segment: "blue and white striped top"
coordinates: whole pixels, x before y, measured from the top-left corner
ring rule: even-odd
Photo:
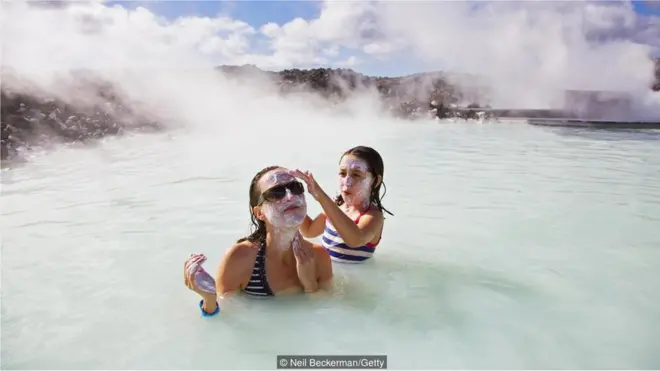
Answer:
[[[372,257],[376,247],[380,243],[382,235],[375,244],[370,242],[358,247],[351,247],[346,244],[327,217],[322,239],[322,245],[328,252],[332,260],[335,261],[347,263],[361,263]],[[360,214],[354,222],[357,224],[362,216],[367,212]]]

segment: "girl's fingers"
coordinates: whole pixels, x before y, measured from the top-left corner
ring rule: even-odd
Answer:
[[[307,183],[308,185],[312,185],[311,184],[314,180],[312,173],[309,171],[303,171],[299,169],[297,169],[292,172],[293,173],[292,175],[297,177],[301,179]]]
[[[291,175],[302,179],[305,180],[307,179],[307,175],[299,169],[297,169],[293,171],[292,170]]]

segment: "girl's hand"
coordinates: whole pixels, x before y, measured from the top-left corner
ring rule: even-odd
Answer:
[[[315,180],[311,172],[307,171],[304,172],[299,169],[293,170],[290,174],[302,180],[306,183],[308,191],[318,202],[323,191]]]
[[[208,259],[202,254],[191,254],[184,264],[184,282],[187,287],[207,300],[215,300],[216,296],[215,280],[203,269],[202,264]]]

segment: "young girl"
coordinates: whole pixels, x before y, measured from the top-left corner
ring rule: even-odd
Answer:
[[[346,151],[341,157],[339,170],[340,194],[333,200],[327,195],[314,179],[311,173],[297,170],[292,174],[303,180],[307,185],[308,191],[320,204],[323,210],[313,221],[308,215],[299,228],[301,234],[307,238],[314,238],[322,234],[322,243],[334,261],[353,263],[363,262],[372,257],[376,247],[380,242],[384,224],[384,218],[383,211],[393,216],[381,203],[380,189],[383,184],[384,166],[383,161],[379,153],[371,147],[359,146]]]

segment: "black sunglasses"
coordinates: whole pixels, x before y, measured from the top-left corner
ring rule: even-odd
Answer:
[[[304,193],[304,187],[302,183],[298,181],[292,181],[285,184],[278,185],[267,190],[263,192],[259,197],[258,204],[256,205],[260,205],[264,202],[267,201],[271,202],[275,201],[280,200],[286,196],[286,189],[290,190],[294,195],[300,195]]]

